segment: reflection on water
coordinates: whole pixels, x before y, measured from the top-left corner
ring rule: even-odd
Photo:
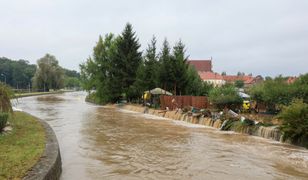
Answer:
[[[79,92],[56,95],[50,95],[43,98],[29,97],[20,99],[18,107],[47,121],[54,129],[59,141],[63,163],[62,179],[207,179],[211,178],[217,179],[308,179],[308,150],[259,138],[228,132],[222,132],[209,128],[197,127],[164,119],[137,113],[92,105],[84,102],[85,94]]]

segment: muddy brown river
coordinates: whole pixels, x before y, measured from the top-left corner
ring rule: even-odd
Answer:
[[[304,179],[308,179],[308,150],[260,138],[229,132],[222,132],[218,130],[198,125],[194,125],[179,121],[174,121],[149,115],[89,104],[84,101],[86,93],[81,92],[22,98],[18,100],[17,107],[38,117],[48,122],[54,130],[59,141],[63,165],[62,180],[70,179],[74,180],[85,179],[177,179]]]

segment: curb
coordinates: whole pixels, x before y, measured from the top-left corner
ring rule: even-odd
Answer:
[[[29,170],[27,174],[23,179],[26,180],[56,180],[60,179],[60,177],[62,170],[62,165],[60,151],[58,142],[56,136],[54,132],[47,122],[44,121],[38,118],[37,117],[38,120],[42,125],[45,131],[46,135],[46,144],[45,149],[41,157],[37,163]]]

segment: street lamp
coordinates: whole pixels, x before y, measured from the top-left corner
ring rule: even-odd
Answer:
[[[6,83],[6,75],[3,73],[1,73],[1,77],[2,75],[5,79],[5,85]]]

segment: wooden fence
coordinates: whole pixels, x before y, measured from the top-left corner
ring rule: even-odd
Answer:
[[[208,107],[208,102],[207,97],[203,96],[173,96],[161,95],[160,97],[160,101],[161,109],[166,109],[167,106],[170,110],[173,110],[177,108],[182,108],[186,106],[191,106],[199,109],[203,109]]]

